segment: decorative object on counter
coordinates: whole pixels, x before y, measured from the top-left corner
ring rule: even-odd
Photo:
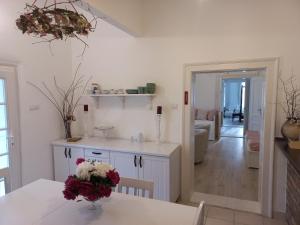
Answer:
[[[289,140],[293,140],[294,141],[299,140],[300,130],[300,126],[299,121],[300,111],[298,102],[299,102],[298,98],[300,95],[300,90],[295,84],[296,79],[293,75],[290,78],[284,81],[280,76],[279,80],[281,84],[283,90],[285,102],[281,105],[286,115],[286,120],[284,124],[282,125],[281,130],[283,137]]]
[[[157,122],[157,141],[156,139],[157,144],[160,144],[161,142],[161,122],[162,110],[162,106],[157,106],[156,118]]]
[[[84,116],[83,114],[84,119],[83,123],[84,129],[84,138],[88,138],[89,137],[88,132],[89,128],[88,123],[89,125],[89,109],[88,105],[84,105],[84,114],[83,112]]]
[[[137,139],[139,143],[143,143],[144,141],[144,136],[142,132],[139,132],[138,135]]]
[[[295,141],[299,140],[300,131],[300,127],[299,120],[290,118],[287,118],[285,122],[282,126],[281,128],[281,132],[284,138],[289,139],[287,140]]]
[[[63,192],[65,199],[70,200],[74,200],[80,196],[81,196],[87,201],[92,202],[90,209],[96,209],[96,201],[102,198],[106,197],[106,198],[110,197],[113,188],[119,183],[120,179],[118,172],[109,164],[104,163],[100,162],[86,160],[82,158],[78,158],[76,162],[77,166],[76,173],[77,174],[69,176],[65,182],[65,188]],[[76,201],[81,201],[80,199]]]
[[[146,86],[146,92],[149,94],[154,94],[156,90],[156,84],[154,83],[147,83]]]
[[[69,143],[73,142],[74,143],[79,141],[83,138],[79,137],[74,137],[70,138],[67,138],[67,142],[71,142]]]
[[[54,78],[55,94],[46,84],[44,81],[42,84],[42,88],[35,84],[31,82],[27,81],[27,83],[34,87],[50,101],[54,106],[59,113],[64,125],[65,131],[65,138],[67,139],[72,138],[71,127],[72,121],[76,121],[74,113],[78,105],[79,101],[81,97],[85,92],[88,84],[91,78],[87,79],[83,76],[79,76],[78,74],[81,64],[79,64],[76,70],[75,74],[71,83],[67,88],[63,88],[58,84],[55,75]]]
[[[47,42],[50,44],[55,40],[65,40],[69,38],[74,38],[80,41],[84,44],[84,48],[83,53],[88,45],[80,36],[88,36],[90,32],[94,32],[97,25],[97,19],[89,9],[89,12],[93,17],[90,22],[83,14],[78,12],[74,6],[74,3],[81,2],[81,0],[61,0],[55,1],[41,0],[41,6],[37,5],[38,0],[34,0],[32,4],[26,4],[25,10],[16,21],[17,27],[24,33],[37,37],[41,38],[42,40],[35,43],[40,43]],[[46,36],[50,36],[47,40]]]
[[[300,141],[289,141],[288,144],[289,148],[292,149],[300,150]]]
[[[135,142],[142,143],[143,143],[145,139],[144,140],[144,136],[142,132],[140,132],[135,136],[131,136],[130,140],[133,144]]]
[[[126,93],[129,94],[138,94],[138,90],[136,89],[126,89]]]
[[[109,132],[115,127],[113,126],[102,125],[100,126],[94,127],[95,130],[103,131],[102,132],[104,138],[109,138]]]

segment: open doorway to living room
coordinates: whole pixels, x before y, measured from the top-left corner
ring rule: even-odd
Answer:
[[[194,175],[194,191],[214,196],[219,196],[253,202],[259,202],[259,175],[260,171],[259,167],[260,153],[260,133],[263,123],[262,112],[264,100],[264,90],[265,70],[250,70],[246,71],[239,71],[201,72],[193,74],[193,87],[194,125],[194,146],[195,150]]]
[[[221,137],[235,137],[239,138],[244,137],[245,115],[246,115],[245,110],[248,109],[248,102],[246,98],[246,93],[250,93],[248,91],[249,86],[249,82],[247,82],[246,78],[224,78],[222,81],[221,107],[222,112],[221,125]]]

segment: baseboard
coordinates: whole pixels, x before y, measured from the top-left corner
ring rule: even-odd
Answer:
[[[273,211],[273,218],[277,220],[284,221],[286,221],[286,213],[283,212]]]

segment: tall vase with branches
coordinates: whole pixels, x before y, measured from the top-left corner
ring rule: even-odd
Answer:
[[[284,104],[281,104],[282,108],[286,115],[286,120],[281,129],[281,132],[284,137],[290,140],[299,140],[300,130],[300,126],[299,122],[300,118],[300,89],[296,84],[296,79],[294,75],[291,76],[291,77],[286,80],[283,80],[280,76],[279,80],[282,87],[283,92],[284,96]]]
[[[80,66],[80,63],[77,68],[74,76],[71,82],[67,88],[64,88],[58,84],[55,75],[53,79],[55,88],[53,92],[44,81],[41,87],[31,82],[27,82],[35,88],[49,100],[54,106],[58,112],[62,120],[64,126],[65,132],[65,138],[67,139],[72,138],[71,126],[72,122],[76,120],[74,114],[77,107],[79,103],[81,97],[84,93],[91,78],[87,79],[83,76],[78,75]]]

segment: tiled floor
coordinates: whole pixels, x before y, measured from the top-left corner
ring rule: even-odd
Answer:
[[[287,225],[286,221],[266,218],[256,214],[249,213],[238,211],[222,208],[211,206],[207,206],[206,209],[205,216],[206,214],[205,221],[205,225]],[[197,207],[199,205],[192,203],[188,203],[188,205],[189,205]]]

